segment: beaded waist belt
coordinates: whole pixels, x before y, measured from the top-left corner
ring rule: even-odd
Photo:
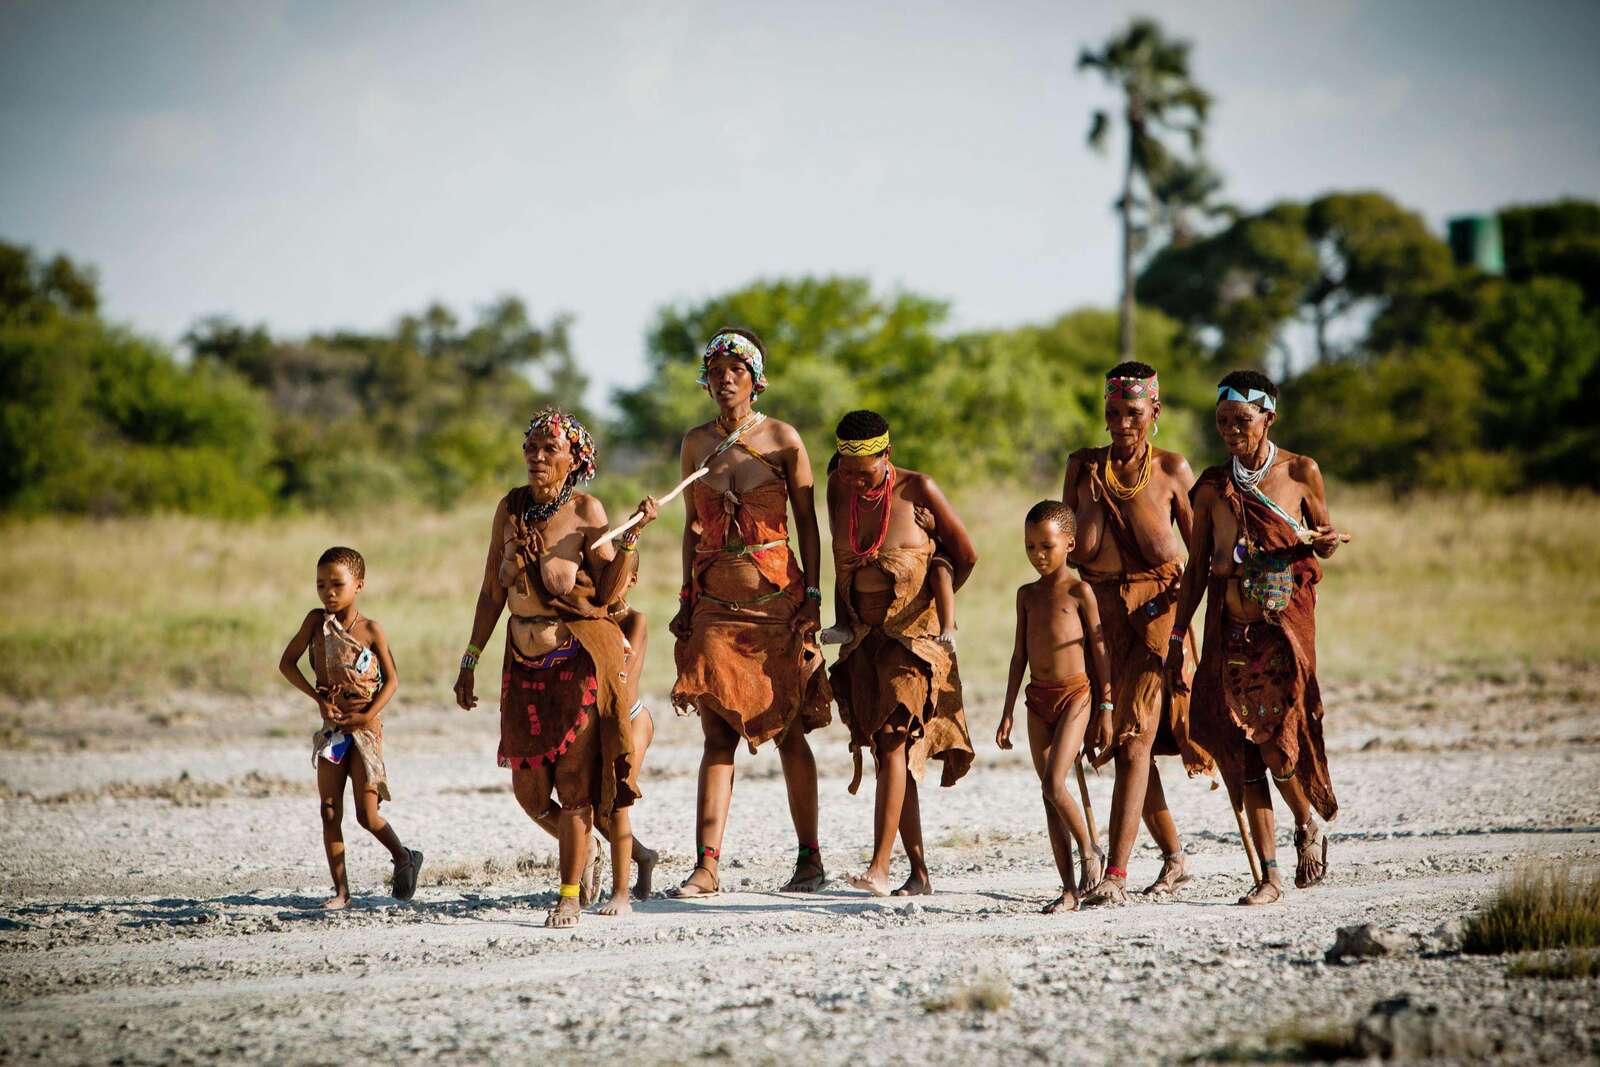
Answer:
[[[786,539],[764,543],[751,545],[725,545],[719,548],[697,548],[698,552],[705,554],[721,554],[736,557],[741,557],[787,545]]]

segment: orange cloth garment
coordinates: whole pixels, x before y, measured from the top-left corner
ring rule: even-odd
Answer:
[[[700,528],[690,593],[692,633],[675,644],[677,676],[671,699],[676,709],[716,715],[745,738],[752,750],[797,725],[807,733],[831,722],[829,681],[814,636],[803,638],[792,629],[792,621],[805,604],[803,575],[788,546],[788,491],[781,477],[740,493],[715,491],[696,481],[689,490]]]
[[[886,549],[863,561],[846,547],[835,545],[836,574],[853,635],[842,647],[831,675],[841,717],[849,728],[855,772],[848,791],[855,793],[862,774],[861,749],[871,749],[874,735],[886,728],[907,733],[910,745],[907,762],[914,777],[921,782],[928,758],[942,761],[941,786],[951,786],[964,775],[975,758],[963,710],[960,677],[954,656],[936,639],[940,629],[927,577],[935,546],[931,540],[918,547]],[[891,591],[858,593],[855,589],[856,574],[869,565],[879,568],[893,582]],[[919,524],[927,528],[932,518],[919,513]]]

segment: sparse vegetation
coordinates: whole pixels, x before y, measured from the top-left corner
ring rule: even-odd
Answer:
[[[1359,1057],[1355,1044],[1353,1027],[1324,1020],[1300,1019],[1272,1027],[1264,1035],[1244,1037],[1193,1057],[1188,1061],[1198,1063],[1270,1063],[1293,1062],[1332,1062]]]
[[[942,994],[924,1002],[923,1007],[926,1012],[935,1013],[951,1011],[962,1012],[976,1011],[985,1013],[1003,1010],[1011,1005],[1011,984],[1005,976],[991,973],[979,975],[969,981],[958,982]]]
[[[1500,888],[1494,897],[1466,923],[1463,939],[1463,951],[1476,954],[1500,954],[1522,952],[1553,953],[1559,950],[1600,948],[1600,870],[1575,871],[1564,865],[1530,866],[1515,873]],[[1587,963],[1558,963],[1552,958],[1525,962],[1528,974],[1540,969],[1594,967],[1592,954]]]
[[[550,872],[556,868],[556,856],[551,853],[544,855],[527,854],[509,861],[501,857],[429,865],[423,869],[419,884],[425,886],[441,886],[486,884],[516,876],[532,876]]]

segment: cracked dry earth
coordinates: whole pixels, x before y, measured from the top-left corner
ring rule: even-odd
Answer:
[[[1600,1056],[1600,982],[1510,978],[1504,958],[1461,956],[1440,928],[1476,908],[1508,872],[1533,859],[1600,865],[1600,754],[1590,693],[1564,705],[1501,694],[1487,730],[1480,701],[1442,713],[1347,693],[1348,716],[1329,718],[1331,762],[1343,812],[1332,828],[1328,883],[1261,910],[1230,906],[1249,881],[1224,794],[1162,762],[1195,877],[1178,899],[1044,917],[1037,910],[1056,890],[1034,774],[1018,755],[995,752],[991,723],[973,723],[980,761],[954,790],[927,790],[923,807],[936,894],[908,906],[852,893],[839,876],[861,865],[870,830],[870,787],[850,798],[843,731],[813,735],[822,771],[823,848],[834,881],[819,895],[779,895],[793,847],[775,754],[741,755],[720,898],[696,903],[653,898],[625,920],[587,916],[575,932],[540,927],[554,894],[553,844],[522,818],[494,761],[493,716],[400,708],[387,731],[395,801],[384,809],[406,841],[429,857],[415,902],[400,905],[384,895],[385,853],[346,816],[354,907],[337,915],[313,910],[327,890],[308,760],[299,732],[277,727],[264,738],[262,716],[299,724],[290,711],[213,704],[203,734],[146,729],[74,742],[63,722],[97,709],[51,709],[47,740],[0,756],[0,1062],[94,1062],[532,1060],[551,1053],[636,1062],[894,1063],[1184,1061],[1281,1025],[1352,1023],[1376,1001],[1405,993],[1482,1036],[1495,1059],[1570,1063]],[[634,825],[664,855],[658,889],[685,875],[691,854],[698,725],[662,715]],[[1338,927],[1368,922],[1416,936],[1418,951],[1342,967],[1322,961]],[[1143,839],[1130,866],[1136,886],[1152,881],[1160,861]],[[1109,774],[1090,780],[1094,811],[1103,828],[1111,797]]]

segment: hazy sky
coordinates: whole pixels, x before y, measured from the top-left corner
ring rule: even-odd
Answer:
[[[1115,296],[1114,162],[1082,146],[1089,110],[1110,99],[1099,83],[1073,69],[1077,52],[1144,12],[1194,41],[1196,78],[1218,98],[1209,147],[1234,201],[1248,207],[1336,188],[1378,187],[1439,225],[1448,215],[1566,194],[1600,197],[1600,120],[1596,116],[1600,2],[1101,3],[355,3],[0,0],[0,237],[97,264],[110,315],[171,341],[198,317],[219,312],[287,334],[338,326],[378,328],[436,298],[466,310],[507,291],[526,297],[537,317],[573,311],[577,355],[596,385],[593,400],[642,377],[642,333],[655,308],[779,274],[846,272],[952,300],[961,327],[1031,322]]]

